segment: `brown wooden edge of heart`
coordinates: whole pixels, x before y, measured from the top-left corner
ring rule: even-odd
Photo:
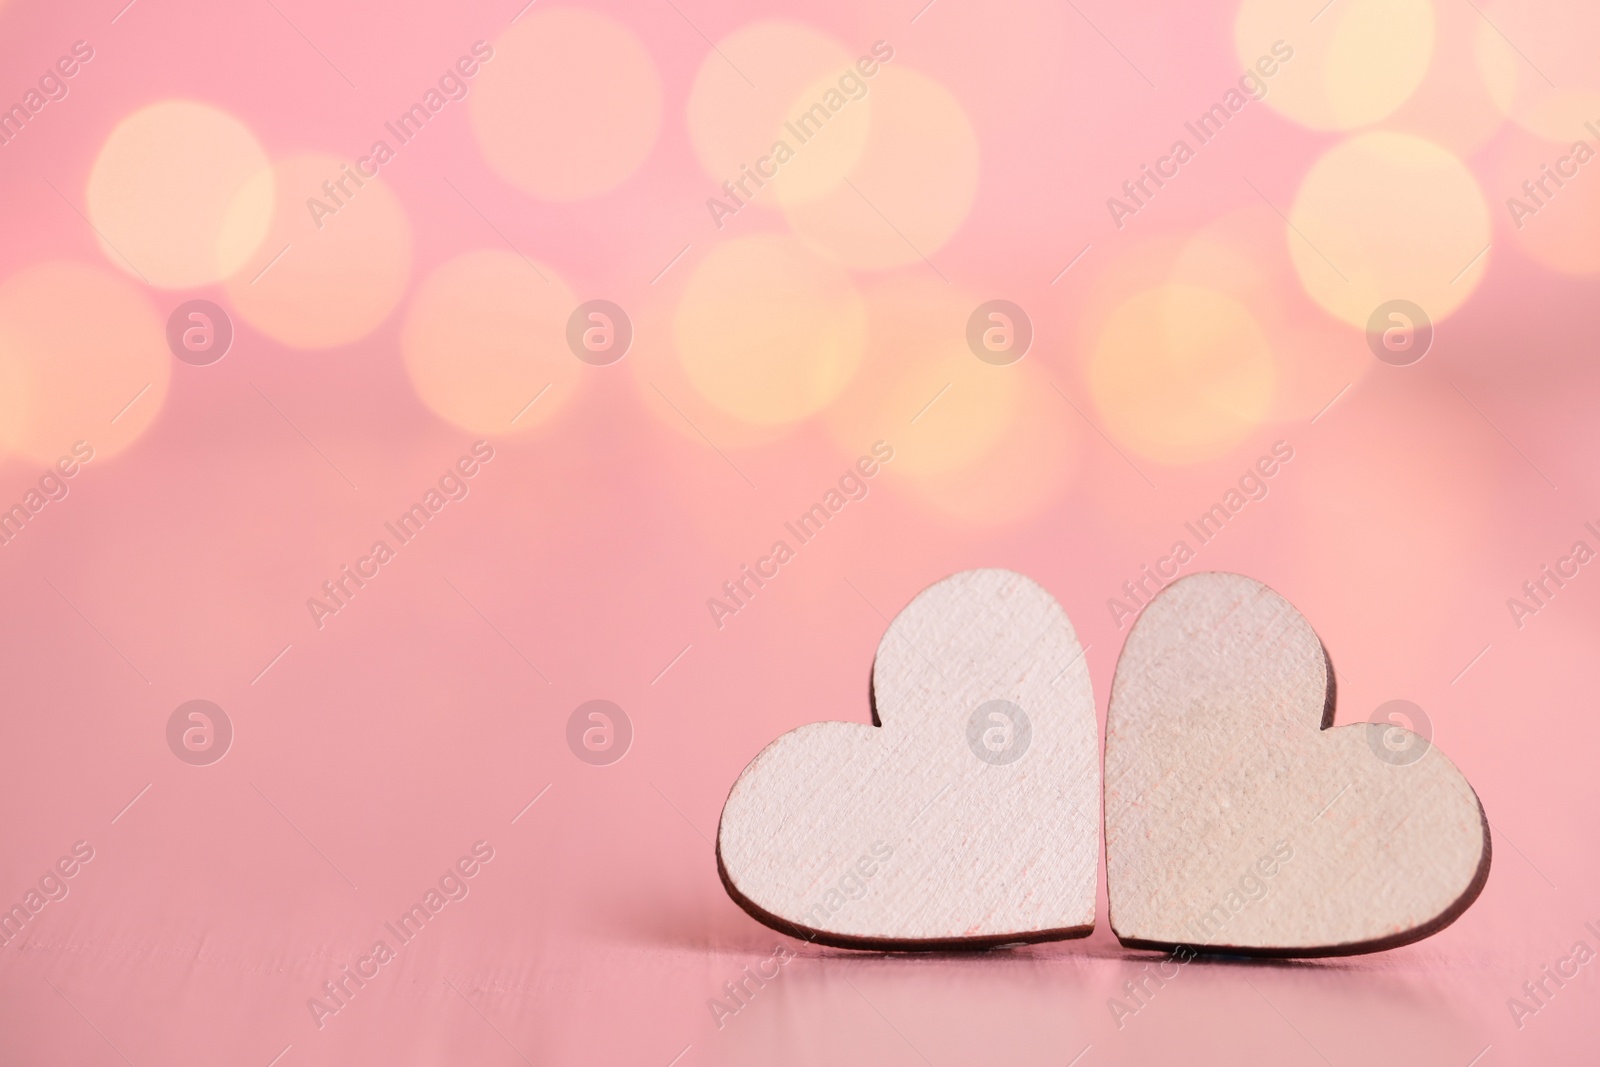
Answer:
[[[728,875],[721,852],[721,825],[720,817],[715,847],[718,876],[727,894],[740,908],[757,921],[779,932],[806,942],[830,947],[885,952],[970,952],[1005,946],[1084,938],[1093,933],[1095,924],[1013,934],[966,938],[904,939],[865,937],[832,933],[794,923],[764,909],[740,892]],[[869,667],[868,691],[871,726],[881,729],[882,725],[877,706],[874,669]]]
[[[809,943],[839,948],[893,952],[960,952],[1082,938],[1092,934],[1096,924],[984,937],[907,940],[838,934],[806,927],[769,912],[745,896],[730,879],[721,852],[720,817],[715,846],[718,877],[729,897],[751,917],[771,929]],[[1278,959],[1308,959],[1366,954],[1400,947],[1429,937],[1455,922],[1476,900],[1487,883],[1492,858],[1492,834],[1482,803],[1470,785],[1483,828],[1484,852],[1475,875],[1460,897],[1433,920],[1388,938],[1326,946],[1282,948],[1217,944],[1189,945],[1124,937],[1116,931],[1114,917],[1108,917],[1108,924],[1123,948],[1163,951],[1185,950],[1204,955],[1223,955]],[[1320,730],[1332,728],[1335,716],[1337,681],[1329,653],[1319,638],[1328,681]],[[881,728],[872,677],[869,671],[869,703],[872,727]],[[1107,839],[1103,801],[1100,826],[1103,857]],[[1102,783],[1104,782],[1105,748],[1101,739]]]
[[[759,922],[781,933],[809,943],[839,948],[888,952],[968,952],[1007,946],[1082,938],[1090,935],[1096,926],[1092,922],[1086,926],[977,937],[963,937],[908,940],[839,934],[814,929],[789,921],[762,908],[741,893],[731,881],[724,865],[720,847],[720,823],[716,853],[718,875],[726,892],[739,907]]]
[[[1124,937],[1117,931],[1114,914],[1109,914],[1109,891],[1108,896],[1108,925],[1122,946],[1126,948],[1172,952],[1182,949],[1196,954],[1233,956],[1270,959],[1308,959],[1360,955],[1393,949],[1425,939],[1451,925],[1475,902],[1487,883],[1492,860],[1492,831],[1480,799],[1469,781],[1467,785],[1478,807],[1484,845],[1481,860],[1472,880],[1453,903],[1432,920],[1406,931],[1388,937],[1333,945],[1284,948],[1210,943],[1199,945]],[[1332,729],[1335,716],[1337,681],[1330,655],[1318,636],[1328,681],[1320,730]],[[1105,823],[1105,810],[1102,804],[1102,854],[1109,864],[1108,846],[1109,830]],[[1102,782],[1105,778],[1105,749],[1102,743]]]

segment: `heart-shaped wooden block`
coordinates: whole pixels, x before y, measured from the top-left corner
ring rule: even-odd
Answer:
[[[1354,954],[1395,947],[1432,934],[1456,919],[1483,889],[1490,865],[1490,832],[1478,798],[1453,764],[1424,738],[1392,726],[1362,723],[1333,728],[1334,681],[1328,656],[1307,620],[1284,599],[1252,578],[1202,572],[1166,586],[1143,611],[1127,641],[1116,668],[1107,719],[1105,818],[1110,922],[1122,944],[1137,947],[1195,946],[1248,955],[1305,957]]]
[[[892,621],[878,647],[872,678],[874,725],[834,721],[809,723],[783,735],[762,750],[736,780],[724,807],[718,833],[718,869],[731,898],[762,923],[809,940],[846,947],[912,949],[1043,940],[1087,935],[1093,928],[1097,879],[1097,731],[1091,686],[1082,650],[1064,612],[1049,594],[1023,575],[993,569],[962,572],[925,589]]]

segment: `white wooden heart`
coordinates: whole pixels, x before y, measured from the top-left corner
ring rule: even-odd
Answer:
[[[1196,946],[1249,955],[1282,956],[1344,955],[1390,948],[1426,937],[1454,921],[1478,896],[1490,868],[1490,833],[1478,799],[1460,772],[1436,747],[1408,732],[1397,750],[1393,728],[1364,723],[1333,728],[1334,685],[1328,657],[1309,623],[1288,602],[1258,581],[1232,574],[1202,572],[1169,585],[1143,610],[1119,658],[1107,713],[1105,818],[1110,923],[1122,944],[1140,947]]]
[[[890,624],[877,649],[872,681],[875,725],[835,721],[809,723],[783,735],[762,750],[736,780],[722,812],[717,845],[719,871],[730,896],[753,917],[777,929],[825,944],[863,948],[972,946],[1084,936],[1093,928],[1097,879],[1098,738],[1091,686],[1082,650],[1063,610],[1041,587],[1023,575],[989,568],[955,574],[922,591]]]

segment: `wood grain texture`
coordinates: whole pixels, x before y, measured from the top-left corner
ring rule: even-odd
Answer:
[[[810,723],[779,737],[756,756],[735,782],[722,813],[717,844],[719,871],[730,896],[755,918],[777,929],[818,942],[846,947],[916,949],[985,945],[1084,936],[1093,928],[1097,879],[1098,738],[1090,680],[1081,647],[1063,610],[1041,587],[1022,575],[994,569],[962,572],[925,589],[892,621],[879,645],[873,669],[875,716],[882,726],[836,721]],[[1009,701],[1023,717],[992,701]]]
[[[1334,685],[1328,656],[1308,622],[1287,601],[1259,582],[1239,575],[1203,572],[1163,588],[1135,623],[1117,664],[1107,718],[1105,823],[1111,927],[1124,945],[1143,947],[1195,946],[1261,956],[1341,956],[1393,947],[1425,937],[1451,923],[1473,902],[1488,877],[1490,833],[1478,799],[1458,769],[1435,747],[1425,744],[1411,763],[1385,746],[1381,727],[1363,723],[1333,728]]]

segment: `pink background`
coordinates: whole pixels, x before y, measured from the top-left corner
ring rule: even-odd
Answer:
[[[394,298],[349,340],[296,346],[251,323],[233,295],[276,251],[265,245],[227,282],[146,285],[97,241],[87,190],[97,157],[129,115],[166,99],[197,100],[239,121],[273,163],[308,153],[351,161],[474,40],[497,43],[473,93],[522,62],[501,36],[541,26],[549,5],[314,4],[310,1],[0,3],[0,99],[15,99],[77,39],[96,55],[0,155],[0,286],[51,260],[81,264],[162,323],[180,302],[202,296],[229,310],[237,336],[220,363],[186,366],[120,326],[37,411],[1,397],[0,502],[10,507],[76,438],[107,443],[0,554],[6,773],[0,781],[0,904],[14,904],[80,839],[95,855],[0,953],[0,1044],[5,1064],[1083,1063],[1214,1062],[1487,1064],[1581,1062],[1595,1039],[1595,966],[1518,1027],[1506,1001],[1600,922],[1593,700],[1600,583],[1586,568],[1519,629],[1506,602],[1597,522],[1594,248],[1600,240],[1600,177],[1584,171],[1519,232],[1504,201],[1575,138],[1476,83],[1484,34],[1509,42],[1563,91],[1588,92],[1599,39],[1578,5],[1428,6],[1435,24],[1422,82],[1378,115],[1323,128],[1254,102],[1120,230],[1105,204],[1240,75],[1235,4],[881,2],[592,4],[638,43],[661,89],[658,124],[623,90],[603,100],[610,54],[575,57],[544,117],[608,105],[648,126],[641,156],[603,189],[585,136],[551,118],[532,159],[571,160],[581,196],[540,196],[487,162],[471,99],[449,105],[381,172],[411,234]],[[901,956],[814,949],[758,926],[722,892],[710,842],[727,789],[747,761],[779,732],[822,718],[867,721],[866,678],[885,619],[938,577],[976,565],[1023,570],[1061,600],[1086,646],[1101,715],[1122,638],[1106,603],[1278,439],[1296,456],[1193,564],[1265,580],[1312,620],[1340,673],[1338,723],[1359,722],[1390,698],[1414,700],[1480,796],[1495,830],[1493,871],[1478,903],[1437,937],[1389,953],[1306,963],[1193,962],[1120,1030],[1106,1004],[1153,954],[1121,950],[1104,921],[1089,940],[972,955]],[[701,265],[727,243],[801,228],[769,201],[714,227],[704,204],[720,183],[697,158],[688,111],[695,77],[742,26],[777,19],[806,24],[854,57],[892,41],[891,71],[914,71],[956,102],[973,135],[976,188],[912,261],[878,267],[805,245],[868,309],[861,365],[802,413],[770,414],[792,392],[763,379],[732,401],[687,371],[672,317]],[[1477,185],[1492,248],[1419,286],[1460,296],[1421,363],[1388,367],[1303,285],[1288,219],[1319,159],[1375,129],[1440,144]],[[591,368],[564,352],[558,323],[526,341],[562,384],[529,422],[485,432],[407,375],[402,337],[426,279],[457,255],[509,246],[562,278],[576,301],[604,296],[630,310],[637,336],[621,363]],[[1142,434],[1162,419],[1094,384],[1103,323],[1121,300],[1176,279],[1228,290],[1260,326],[1271,367],[1264,401],[1164,450]],[[714,626],[707,601],[880,437],[897,458],[738,615]],[[344,610],[317,629],[305,604],[482,437],[496,457]],[[418,938],[319,1029],[305,1003],[480,839],[495,855]],[[959,335],[973,306],[999,296],[1025,307],[1036,330],[1031,352],[1009,368],[979,367]],[[595,697],[625,708],[636,736],[620,763],[589,767],[567,750],[568,714]],[[216,701],[236,731],[225,759],[191,767],[167,749],[167,717],[188,699]],[[952,167],[918,170],[915,129],[899,184],[863,171],[860,192],[909,233]],[[720,1029],[706,1001],[780,942],[799,957]],[[1341,0],[1274,7],[1310,66],[1323,37],[1370,9]],[[1004,405],[962,398],[966,378],[920,417],[942,376],[927,330],[942,347],[1014,389]],[[1185,243],[1219,225],[1236,235],[1233,268],[1183,268]],[[1357,51],[1329,80],[1383,79],[1398,60]],[[163,377],[122,420],[123,377],[158,364]],[[50,340],[11,352],[0,328],[0,366],[52,366]],[[856,402],[889,376],[918,382],[911,404]],[[1441,227],[1403,215],[1382,222],[1425,251]],[[367,293],[360,257],[326,284]],[[1205,404],[1206,368],[1176,404]],[[533,394],[510,373],[507,414]],[[895,292],[927,301],[896,319]]]

